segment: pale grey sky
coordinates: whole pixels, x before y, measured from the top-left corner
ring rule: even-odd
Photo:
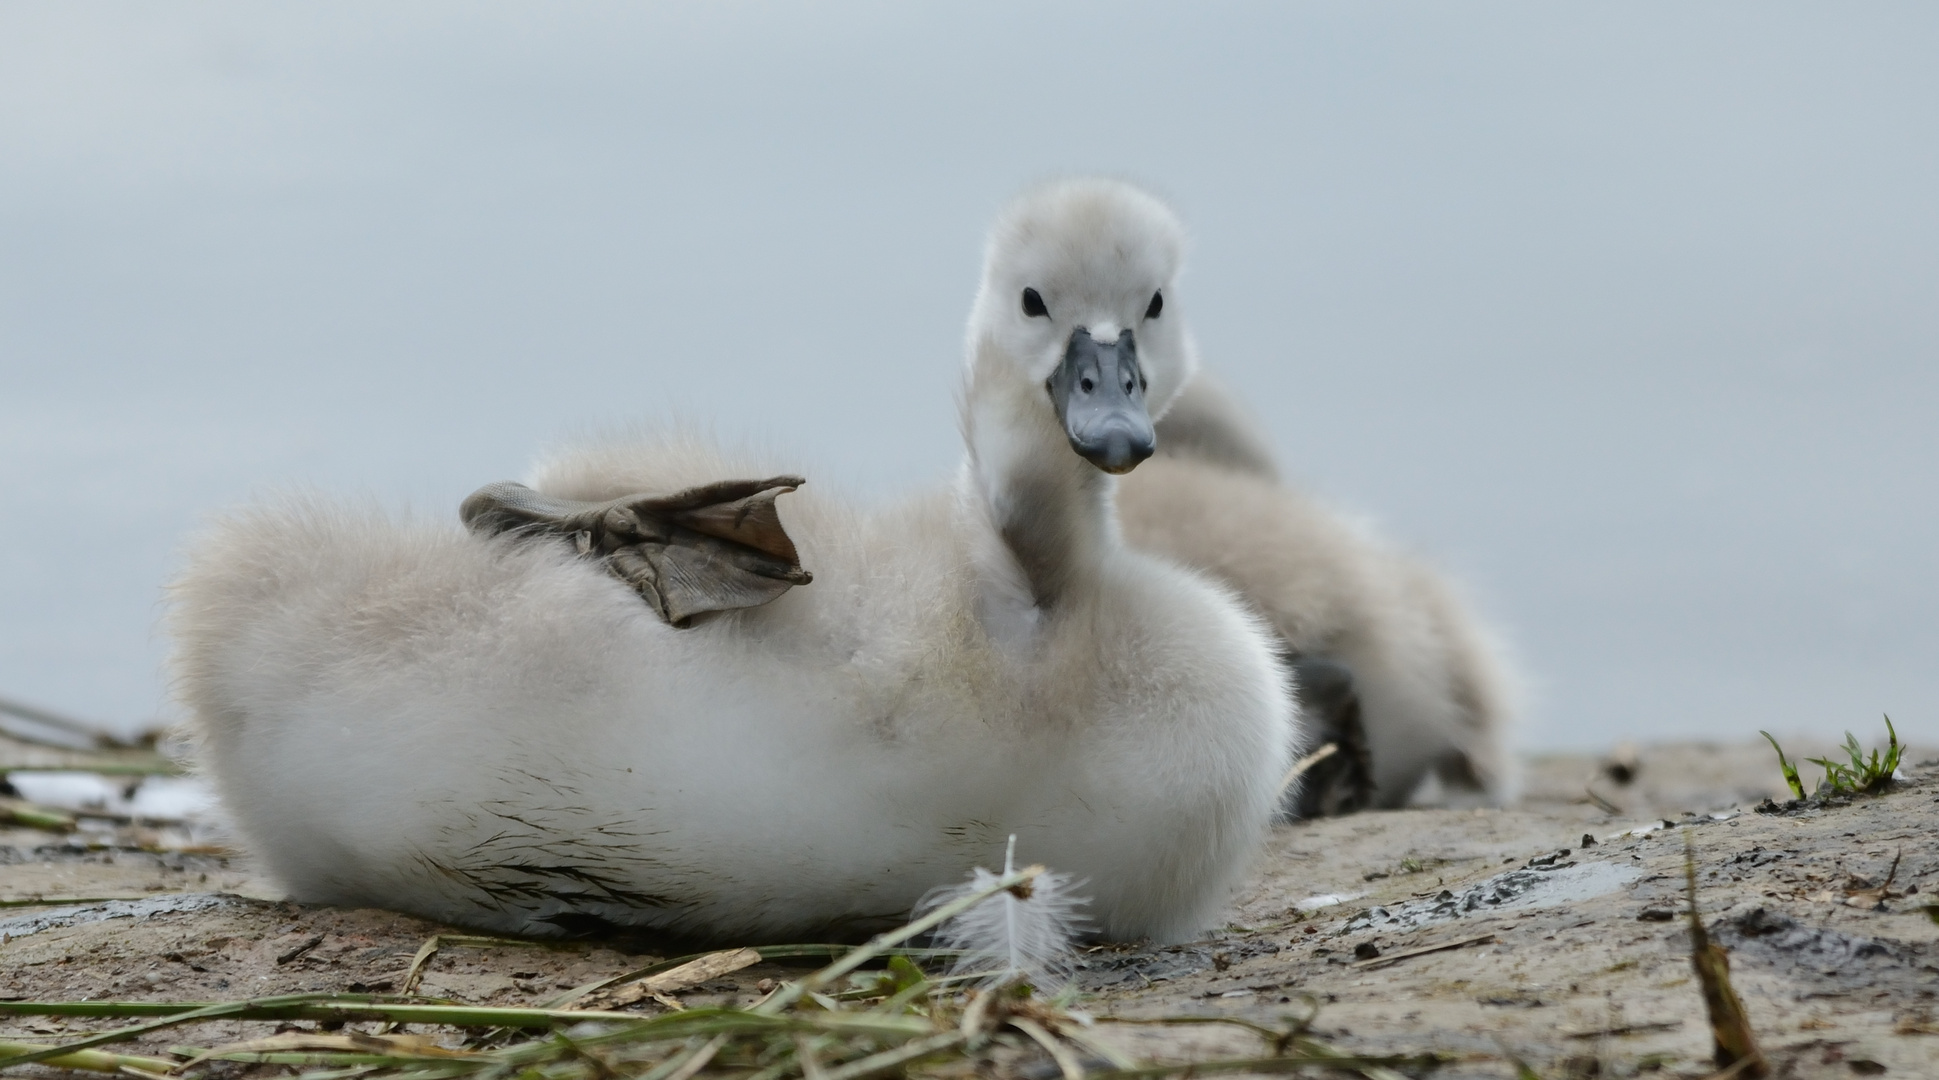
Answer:
[[[490,4],[67,4],[0,5],[0,694],[122,725],[170,713],[154,625],[173,554],[200,518],[272,486],[303,482],[444,516],[476,485],[520,474],[537,450],[576,431],[677,414],[790,451],[815,483],[879,498],[946,477],[958,455],[951,397],[983,225],[1000,202],[1031,181],[1072,171],[1122,174],[1171,198],[1195,235],[1183,304],[1207,359],[1268,422],[1292,477],[1458,574],[1516,644],[1539,689],[1527,736],[1538,747],[1777,730],[1875,733],[1886,710],[1926,753],[1939,748],[1939,508],[1931,473],[1939,448],[1939,6],[1908,4]]]

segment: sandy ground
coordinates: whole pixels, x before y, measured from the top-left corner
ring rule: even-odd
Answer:
[[[1731,951],[1735,983],[1779,1076],[1939,1076],[1939,928],[1919,908],[1939,899],[1939,760],[1906,767],[1907,781],[1887,796],[1783,813],[1758,813],[1762,798],[1786,795],[1767,746],[1676,745],[1645,748],[1628,771],[1579,755],[1534,760],[1521,809],[1384,811],[1279,827],[1223,930],[1189,946],[1087,950],[1080,975],[1091,1011],[1105,1017],[1234,1016],[1275,1025],[1317,1007],[1316,1031],[1343,1051],[1451,1053],[1439,1076],[1513,1077],[1518,1056],[1543,1077],[1707,1075],[1710,1038],[1681,920],[1685,838],[1694,843],[1705,924]],[[0,830],[0,901],[115,897],[109,902],[0,907],[0,999],[218,1000],[312,990],[393,991],[422,942],[446,928],[386,912],[309,908],[277,900],[274,885],[193,833],[111,823],[64,837],[29,829]],[[422,992],[479,1004],[527,1004],[653,960],[609,943],[447,947],[430,962]],[[1106,1025],[1131,1052],[1166,1060],[1257,1055],[1257,1039],[1233,1028]],[[685,993],[685,1001],[754,1000],[756,981],[788,972],[763,965]],[[0,1018],[0,1040],[44,1041],[89,1030],[87,1023]],[[197,1028],[198,1044],[265,1032],[266,1025]],[[192,1037],[167,1032],[144,1044],[153,1051]]]

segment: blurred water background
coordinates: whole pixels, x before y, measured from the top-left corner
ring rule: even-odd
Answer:
[[[1928,755],[1939,743],[1939,505],[1932,476],[1939,440],[1939,8],[1928,4],[536,4],[76,4],[13,1],[0,18],[0,694],[126,729],[171,716],[155,624],[174,554],[206,515],[278,485],[311,484],[446,518],[476,485],[519,475],[539,449],[577,433],[679,415],[784,450],[815,483],[876,499],[946,478],[958,457],[952,396],[983,226],[1020,186],[1072,171],[1124,175],[1171,198],[1195,234],[1183,303],[1207,360],[1266,420],[1291,477],[1456,573],[1516,645],[1537,686],[1528,743],[1589,749],[1628,739],[1880,731],[1883,711]]]

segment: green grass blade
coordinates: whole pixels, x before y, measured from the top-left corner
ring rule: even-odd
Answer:
[[[1794,797],[1800,799],[1805,797],[1803,786],[1795,765],[1790,762],[1775,738],[1767,731],[1760,731],[1776,752],[1781,771]]]

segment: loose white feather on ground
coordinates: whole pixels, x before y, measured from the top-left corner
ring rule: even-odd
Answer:
[[[1080,911],[1089,901],[1073,892],[1084,884],[1068,874],[1049,872],[1016,889],[1009,890],[950,919],[937,929],[933,938],[939,947],[963,952],[952,964],[951,975],[972,976],[977,984],[986,988],[1025,982],[1041,992],[1053,992],[1069,984],[1076,940],[1087,928]],[[1001,874],[977,867],[963,884],[935,889],[918,906],[918,915],[990,888],[1015,870],[1016,836],[1009,838]]]

